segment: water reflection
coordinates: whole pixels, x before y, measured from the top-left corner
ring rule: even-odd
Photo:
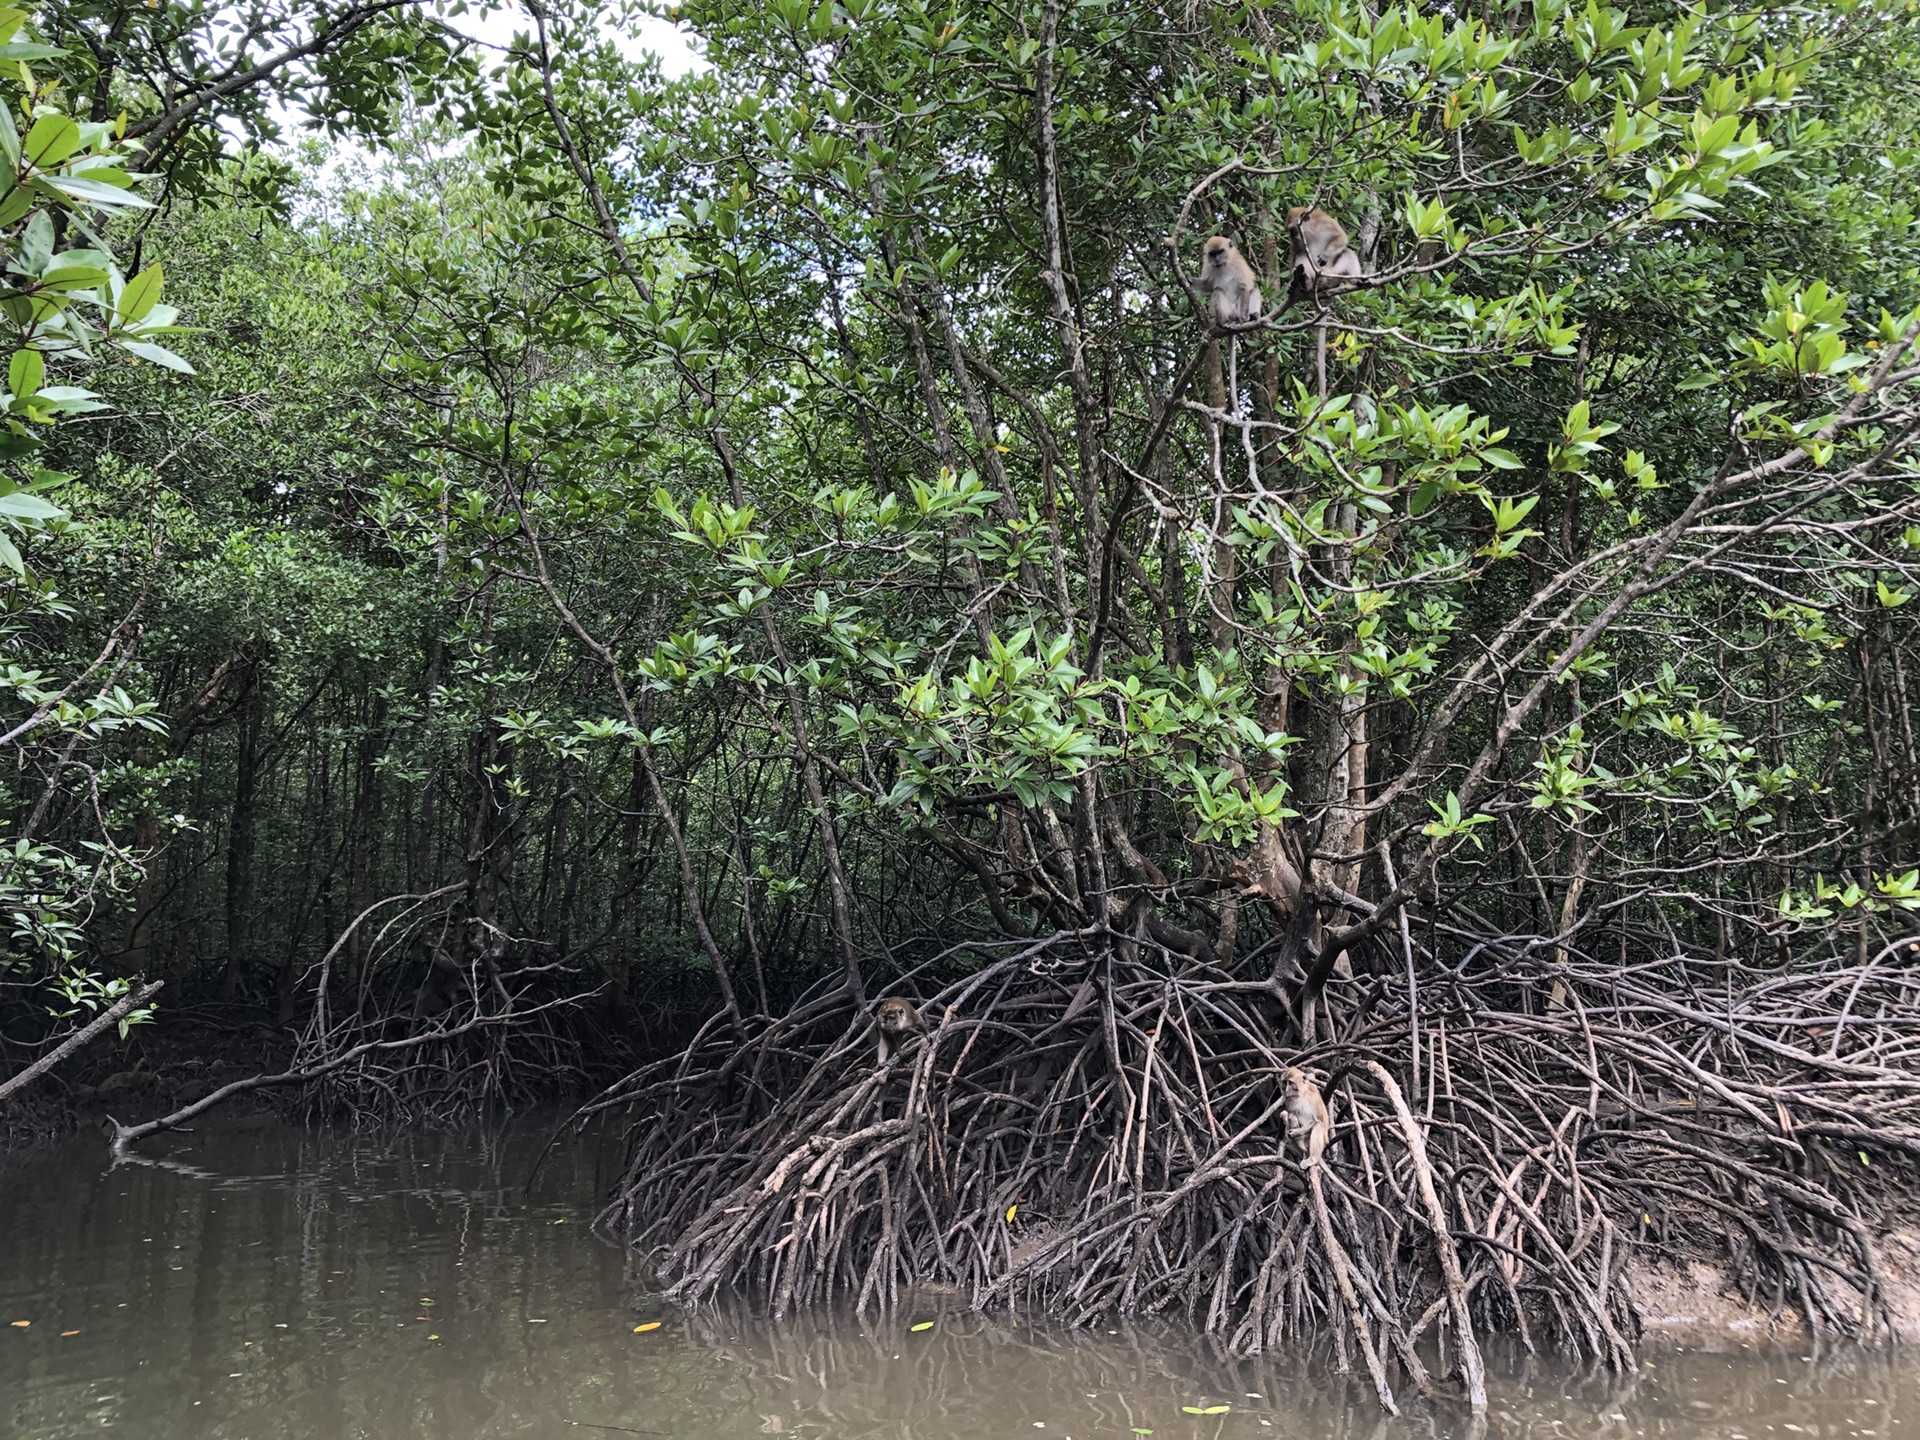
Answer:
[[[89,1136],[0,1172],[0,1436],[52,1440],[109,1431],[155,1440],[312,1440],[660,1435],[699,1440],[766,1435],[901,1440],[1131,1436],[1391,1440],[1471,1434],[1464,1414],[1415,1404],[1401,1421],[1382,1420],[1363,1381],[1334,1374],[1323,1357],[1234,1361],[1180,1328],[1124,1327],[1074,1335],[972,1315],[950,1299],[930,1295],[884,1326],[817,1320],[774,1327],[725,1312],[688,1317],[650,1305],[620,1251],[596,1238],[586,1224],[618,1169],[616,1148],[588,1143],[556,1150],[527,1194],[523,1182],[547,1132],[531,1124],[478,1135],[374,1139],[260,1125],[180,1139],[149,1157],[169,1164],[110,1167],[105,1145]],[[1641,1373],[1624,1379],[1499,1351],[1487,1435],[1512,1440],[1661,1436],[1729,1440],[1900,1436],[1920,1405],[1920,1366],[1912,1355],[1806,1354],[1734,1346],[1729,1353],[1652,1353]]]

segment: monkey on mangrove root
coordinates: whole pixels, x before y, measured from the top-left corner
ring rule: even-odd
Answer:
[[[918,1009],[904,997],[892,996],[880,1000],[874,1010],[875,1025],[878,1032],[877,1047],[877,1062],[884,1065],[891,1055],[893,1044],[909,1034],[924,1031],[925,1023]]]
[[[1317,1085],[1299,1067],[1287,1067],[1283,1073],[1283,1095],[1289,1141],[1300,1149],[1305,1157],[1304,1164],[1308,1170],[1319,1164],[1330,1133],[1330,1122],[1327,1108]]]

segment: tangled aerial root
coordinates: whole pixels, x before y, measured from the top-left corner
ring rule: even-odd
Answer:
[[[1876,963],[1773,972],[1678,955],[1613,965],[1516,938],[1478,943],[1475,970],[1424,960],[1330,985],[1299,1042],[1280,979],[1253,962],[1213,965],[1166,951],[1065,934],[977,964],[928,1003],[929,1032],[880,1065],[870,1030],[844,994],[823,996],[741,1032],[716,1020],[678,1057],[637,1072],[586,1109],[636,1111],[630,1165],[604,1220],[658,1256],[668,1298],[689,1304],[740,1291],[764,1296],[777,1316],[834,1299],[887,1310],[909,1286],[954,1286],[976,1306],[1030,1303],[1075,1324],[1112,1314],[1181,1314],[1247,1355],[1330,1333],[1343,1368],[1355,1350],[1389,1409],[1391,1364],[1422,1393],[1447,1393],[1422,1362],[1440,1338],[1464,1398],[1485,1405],[1477,1336],[1503,1330],[1630,1368],[1639,1327],[1622,1275],[1631,1252],[1647,1249],[1720,1260],[1773,1310],[1798,1309],[1816,1333],[1890,1339],[1892,1322],[1873,1237],[1906,1200],[1920,1143],[1920,1076],[1909,1065],[1920,1030],[1915,978]],[[1319,1074],[1334,1124],[1323,1164],[1308,1171],[1287,1141],[1280,1072],[1295,1063]]]

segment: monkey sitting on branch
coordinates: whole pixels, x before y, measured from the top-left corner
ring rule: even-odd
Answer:
[[[1326,211],[1298,205],[1288,210],[1286,218],[1292,253],[1289,295],[1281,313],[1301,294],[1311,298],[1319,312],[1315,345],[1315,365],[1319,397],[1326,398],[1326,300],[1349,286],[1342,282],[1364,279],[1366,272],[1342,225]]]
[[[1254,270],[1232,240],[1217,234],[1204,243],[1201,273],[1195,283],[1198,290],[1208,297],[1211,317],[1215,325],[1228,331],[1229,380],[1228,389],[1230,412],[1238,412],[1237,367],[1237,329],[1259,321],[1263,299]]]
[[[1263,300],[1254,271],[1233,241],[1217,234],[1204,242],[1202,270],[1195,286],[1208,297],[1213,321],[1223,327],[1237,327],[1256,321],[1260,316]]]
[[[1310,296],[1317,299],[1337,293],[1345,287],[1338,282],[1365,278],[1365,271],[1342,225],[1326,211],[1299,206],[1288,210],[1286,220],[1292,251],[1292,278]]]
[[[874,1010],[874,1021],[877,1032],[877,1063],[884,1065],[889,1060],[895,1043],[904,1043],[904,1036],[925,1031],[925,1022],[918,1009],[904,997],[892,996],[878,1002]]]

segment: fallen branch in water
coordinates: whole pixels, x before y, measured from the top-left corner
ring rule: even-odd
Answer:
[[[397,1052],[450,1041],[478,1031],[521,1022],[543,1012],[576,1004],[588,997],[577,994],[519,1011],[478,1014],[460,1024],[403,1037],[365,1041],[322,1060],[296,1066],[280,1072],[246,1077],[229,1083],[163,1117],[129,1126],[107,1116],[114,1129],[111,1144],[116,1155],[128,1146],[161,1131],[173,1129],[232,1097],[252,1091],[306,1083],[324,1078],[370,1055]]]

